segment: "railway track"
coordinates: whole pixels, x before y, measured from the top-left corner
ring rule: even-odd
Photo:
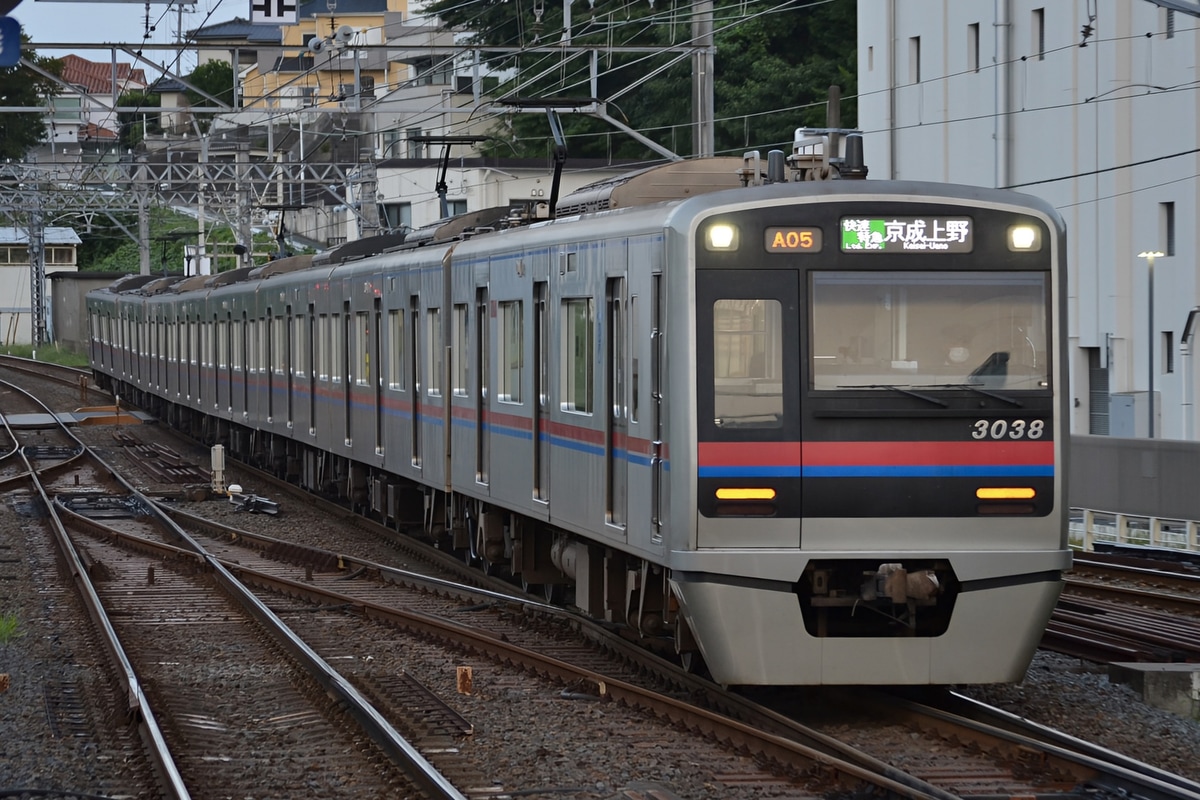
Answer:
[[[1102,662],[1179,662],[1200,660],[1200,578],[1191,568],[1163,563],[1151,567],[1144,558],[1133,564],[1095,554],[1076,556],[1073,574],[1067,578],[1065,590],[1042,640],[1042,646],[1066,654]]]
[[[548,691],[558,693],[558,704],[565,702],[585,709],[635,702],[619,693],[629,691],[615,675],[638,677],[645,667],[631,667],[630,656],[616,655],[598,679],[556,673],[560,666],[525,666],[508,677],[496,673],[493,664],[517,662],[504,647],[488,653],[506,638],[545,639],[548,630],[561,638],[559,654],[583,651],[578,660],[596,659],[595,654],[617,650],[620,642],[596,645],[599,633],[582,633],[584,627],[578,619],[560,610],[547,609],[510,585],[494,591],[451,586],[421,576],[400,575],[400,570],[329,550],[308,553],[292,544],[221,531],[208,521],[188,521],[180,512],[171,514],[192,536],[208,538],[210,546],[242,583],[258,586],[272,608],[277,608],[310,642],[328,641],[319,647],[339,662],[374,665],[351,678],[355,687],[385,708],[390,698],[404,698],[409,691],[426,700],[390,700],[404,708],[429,701],[428,696],[457,698],[467,704],[486,703],[484,697],[533,695],[535,707]],[[1054,766],[1034,770],[1022,765],[1015,772],[1025,771],[1020,781],[1011,766],[1004,765],[1007,755],[979,757],[971,753],[988,749],[963,733],[928,733],[934,724],[891,721],[883,736],[910,746],[889,750],[848,745],[846,742],[783,716],[777,710],[756,706],[745,698],[723,697],[717,687],[705,688],[702,705],[719,711],[712,719],[675,716],[683,711],[663,711],[647,705],[645,714],[690,732],[685,737],[664,735],[660,727],[604,726],[592,719],[605,736],[638,748],[650,742],[661,748],[669,738],[684,749],[664,758],[687,758],[682,750],[696,751],[700,731],[709,742],[731,736],[716,724],[725,717],[739,722],[773,747],[783,746],[771,738],[801,742],[800,755],[771,755],[766,745],[748,745],[741,739],[728,739],[735,750],[758,753],[753,762],[775,762],[775,768],[748,767],[734,758],[712,772],[723,782],[720,796],[735,796],[726,790],[774,785],[781,796],[810,796],[836,786],[866,785],[867,774],[881,775],[893,784],[879,791],[892,796],[1009,796],[1035,791],[1048,795],[1071,796],[1067,787],[1105,784],[1094,764],[1090,768]],[[379,645],[395,636],[375,629],[373,621],[396,611],[395,605],[426,603],[461,620],[472,618],[472,626],[482,631],[477,651],[466,647],[474,666],[474,695],[458,695],[458,662],[440,655],[442,665],[436,680],[407,673],[403,666],[384,667]],[[451,748],[461,737],[481,738],[472,716],[443,702],[444,709],[427,711],[433,721],[432,748]],[[695,701],[705,683],[679,673],[674,679],[653,678],[651,694],[690,696]],[[223,511],[224,517],[236,515],[237,523],[273,524],[258,516],[231,512],[229,503],[187,504]],[[409,581],[404,598],[383,602],[359,596],[396,591],[397,586]],[[938,767],[927,755],[931,741],[944,755],[944,763]],[[474,623],[489,616],[515,628],[490,628]],[[460,595],[458,611],[446,611],[446,595]],[[1036,764],[1046,764],[1046,756],[1029,756],[1028,742],[1017,748]],[[547,725],[545,715],[529,714],[530,725]],[[956,739],[965,742],[957,755],[944,743]],[[334,586],[332,594],[310,594],[322,584]],[[381,547],[395,558],[397,543],[390,540]],[[924,763],[914,770],[902,768],[920,756]],[[447,634],[421,633],[421,638],[436,641]],[[447,570],[461,563],[443,553]],[[354,524],[380,535],[368,521]],[[120,511],[100,510],[100,516],[119,515]],[[336,570],[329,570],[330,561],[341,562]],[[63,492],[67,508],[74,502]],[[406,622],[419,628],[428,622]]]

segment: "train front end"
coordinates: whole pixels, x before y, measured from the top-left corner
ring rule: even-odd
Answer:
[[[1022,679],[1060,592],[1071,558],[1066,543],[1065,465],[1064,230],[1054,209],[1030,197],[992,190],[914,183],[836,181],[768,186],[752,192],[715,194],[681,203],[671,222],[667,334],[670,390],[671,580],[686,625],[714,679],[725,684],[936,684],[1010,682]],[[695,343],[690,349],[670,346],[683,338]]]

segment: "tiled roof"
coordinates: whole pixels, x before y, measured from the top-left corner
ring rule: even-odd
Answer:
[[[45,227],[43,235],[44,244],[58,245],[80,244],[81,240],[72,227]],[[0,244],[28,244],[29,238],[26,228],[0,227]]]
[[[112,95],[113,66],[111,62],[102,63],[89,61],[73,54],[62,57],[63,67],[61,77],[66,83],[83,86],[89,94]],[[142,88],[147,82],[144,70],[140,68],[134,69],[129,63],[117,63],[115,68],[118,85],[117,93],[131,89]]]
[[[93,123],[89,123],[81,126],[78,131],[78,141],[113,141],[118,138],[115,132],[107,128],[101,127]]]
[[[250,43],[269,45],[278,45],[282,39],[282,32],[280,26],[269,24],[255,24],[239,16],[231,20],[210,25],[188,31],[188,36],[199,43],[209,40],[244,40]]]

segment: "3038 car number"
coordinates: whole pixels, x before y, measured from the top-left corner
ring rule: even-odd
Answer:
[[[1021,419],[1011,420],[1000,419],[996,420],[981,419],[975,422],[972,427],[972,438],[979,440],[986,439],[998,440],[1003,439],[1010,439],[1014,440],[1027,439],[1035,440],[1041,438],[1045,431],[1045,421],[1040,419],[1030,420]]]

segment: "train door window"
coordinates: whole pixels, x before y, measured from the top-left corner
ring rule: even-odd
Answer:
[[[338,331],[341,337],[339,356],[343,359],[342,364],[345,371],[344,376],[342,403],[344,414],[343,428],[344,434],[344,442],[347,447],[352,446],[352,384],[354,380],[353,372],[357,371],[360,367],[356,360],[361,357],[356,352],[350,350],[358,345],[356,333],[357,321],[351,314],[348,300],[344,305],[344,312],[342,316],[343,327]]]
[[[639,399],[638,395],[639,385],[639,343],[638,336],[639,332],[638,319],[639,304],[637,295],[631,295],[629,299],[628,313],[629,319],[629,340],[633,349],[632,353],[630,379],[631,384],[629,419],[632,424],[638,422]]]
[[[205,345],[206,353],[205,357],[206,365],[211,368],[215,367],[217,363],[217,345],[216,324],[216,320],[207,320],[205,323]]]
[[[439,308],[430,308],[427,313],[428,339],[429,350],[427,361],[430,368],[426,377],[427,383],[427,393],[431,396],[441,396],[441,376],[444,365],[442,340],[443,340]]]
[[[302,377],[307,374],[310,366],[307,362],[307,350],[305,346],[306,336],[306,325],[303,315],[298,314],[291,317],[291,358],[292,374],[296,377]]]
[[[343,337],[341,327],[342,323],[339,315],[331,315],[330,326],[330,355],[331,359],[330,368],[330,375],[333,383],[340,384],[343,376]]]
[[[522,402],[523,345],[523,310],[522,301],[499,302],[498,322],[499,326],[498,356],[498,401],[518,404]]]
[[[311,367],[308,374],[308,408],[309,436],[316,435],[316,411],[318,370],[317,351],[319,339],[318,334],[318,318],[315,312],[315,306],[310,302],[306,316],[307,326],[305,338],[305,346],[306,358]]]
[[[534,331],[533,337],[534,347],[533,427],[534,445],[534,492],[537,500],[549,503],[550,496],[549,475],[550,453],[550,438],[545,428],[549,415],[549,398],[547,382],[548,340],[548,311],[547,304],[548,284],[544,280],[534,283],[535,314],[533,319]]]
[[[373,390],[375,425],[375,454],[384,455],[383,442],[383,400],[382,395],[383,383],[381,371],[383,367],[382,354],[382,338],[380,334],[382,315],[380,298],[376,296],[373,302],[373,317],[372,334],[369,341],[370,354],[375,366],[375,372],[371,380]]]
[[[592,298],[568,298],[563,301],[560,374],[561,410],[570,412],[591,414],[592,410],[593,374],[594,309]]]
[[[405,342],[404,313],[402,309],[389,311],[388,319],[389,364],[388,369],[388,385],[390,389],[401,391],[405,389]]]
[[[330,366],[329,349],[330,327],[329,314],[319,314],[318,327],[316,338],[316,359],[317,363],[316,370],[320,380],[328,382],[330,374],[329,370]]]
[[[256,319],[249,320],[248,337],[247,360],[247,372],[253,374],[257,374],[261,363],[260,356],[260,347],[261,331],[260,320]]]
[[[231,361],[233,369],[240,371],[244,364],[243,356],[245,343],[245,320],[240,320],[231,322],[232,328],[232,350]]]
[[[272,332],[271,351],[272,367],[275,374],[281,376],[286,373],[286,353],[285,349],[286,343],[285,327],[286,321],[281,315],[272,319]]]
[[[355,332],[354,353],[356,366],[355,373],[355,384],[362,386],[370,385],[371,377],[370,328],[369,316],[367,312],[358,312],[355,316]]]
[[[468,351],[469,333],[469,313],[468,304],[454,304],[454,317],[453,338],[451,350],[452,355],[453,395],[465,398],[469,393],[468,385],[470,360]]]
[[[739,427],[781,427],[783,416],[782,306],[778,300],[759,298],[717,299],[713,306],[714,380],[714,418],[719,426],[731,425]]]
[[[475,298],[475,315],[476,323],[474,348],[475,356],[475,371],[478,389],[475,399],[475,421],[476,437],[475,441],[476,481],[485,485],[489,483],[490,447],[490,431],[487,425],[490,377],[490,328],[489,301],[486,287],[477,287]]]
[[[411,383],[413,391],[412,396],[411,428],[410,432],[412,447],[411,464],[420,469],[422,455],[420,429],[421,397],[422,390],[421,381],[421,366],[420,359],[421,349],[420,334],[421,326],[419,309],[421,300],[416,294],[410,297],[409,322],[409,344]]]

